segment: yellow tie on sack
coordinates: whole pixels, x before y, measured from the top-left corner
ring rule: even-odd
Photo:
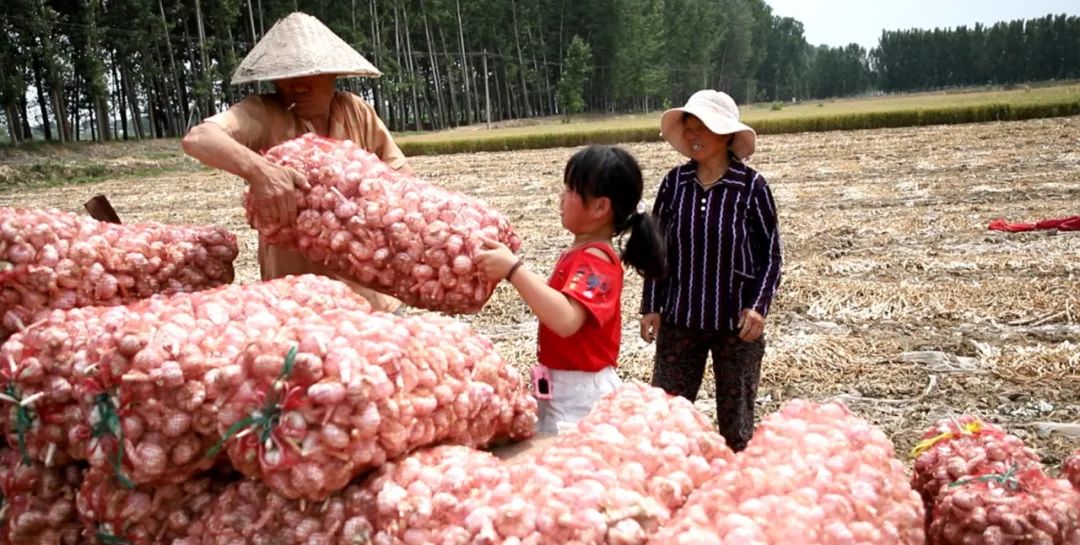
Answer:
[[[956,432],[948,431],[919,442],[913,449],[910,456],[914,458],[933,447],[936,443],[962,435],[970,435],[982,431],[983,427],[983,423],[979,420],[975,420],[963,425],[960,432]]]

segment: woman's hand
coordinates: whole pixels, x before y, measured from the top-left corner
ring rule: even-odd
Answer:
[[[483,250],[474,257],[475,266],[482,277],[491,282],[497,282],[505,279],[510,270],[519,258],[507,247],[498,241],[487,238],[481,238]]]
[[[765,318],[755,310],[749,308],[741,310],[740,317],[738,324],[740,339],[746,342],[752,342],[758,340],[763,333],[764,329]]]
[[[661,322],[660,313],[650,313],[642,316],[640,323],[640,333],[641,337],[645,342],[650,343],[655,341],[659,332]]]

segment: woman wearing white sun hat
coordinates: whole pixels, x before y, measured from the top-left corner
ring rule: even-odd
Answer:
[[[251,50],[234,72],[231,82],[235,84],[259,81],[272,81],[277,93],[252,95],[191,129],[181,142],[185,152],[209,166],[227,171],[246,180],[254,196],[258,213],[275,222],[295,221],[297,211],[293,192],[294,184],[305,183],[299,173],[267,161],[259,152],[309,132],[341,140],[348,139],[378,156],[392,168],[408,171],[403,154],[372,107],[355,94],[336,90],[336,78],[340,76],[379,77],[381,72],[315,17],[297,11],[278,21]],[[257,255],[263,280],[308,273],[330,276],[348,283],[378,310],[394,311],[401,303],[394,298],[362,287],[341,277],[294,251],[267,243],[260,237]]]
[[[691,96],[684,107],[667,110],[661,118],[661,136],[690,161],[671,170],[662,181],[652,210],[666,240],[669,276],[663,280],[645,282],[641,308],[641,337],[647,342],[657,341],[652,383],[672,394],[695,400],[701,384],[708,355],[712,352],[719,430],[733,450],[742,450],[753,433],[754,405],[764,349],[764,322],[780,281],[782,256],[775,204],[764,178],[743,162],[755,151],[756,133],[739,120],[739,109],[727,93],[702,89]]]

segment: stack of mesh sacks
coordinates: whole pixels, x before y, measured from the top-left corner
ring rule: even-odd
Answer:
[[[482,202],[391,169],[380,158],[349,141],[337,141],[309,134],[271,148],[265,155],[272,161],[303,173],[309,185],[295,189],[299,214],[295,224],[275,224],[257,214],[250,192],[244,199],[249,221],[269,242],[291,248],[344,277],[381,292],[391,294],[412,306],[451,313],[474,313],[480,310],[492,294],[493,285],[477,274],[473,260],[485,237],[501,242],[516,251],[521,243],[505,216]]]
[[[892,444],[882,431],[853,415],[847,408],[834,402],[822,405],[798,400],[785,404],[780,411],[765,418],[744,450],[727,469],[695,491],[675,517],[648,542],[657,545],[813,545],[852,544],[911,545],[924,543],[923,510],[919,496],[909,487],[902,463],[894,455]]]
[[[85,216],[53,209],[41,210],[0,207],[0,341],[38,319],[42,311],[100,305],[116,305],[128,303],[159,293],[191,292],[231,283],[234,275],[233,263],[238,253],[236,238],[222,227],[187,225],[183,226],[152,223],[121,225],[100,222]]]
[[[922,495],[928,506],[928,535],[932,543],[940,545],[983,545],[1012,544],[1080,545],[1080,494],[1066,479],[1053,479],[1046,475],[1039,457],[1018,438],[999,427],[969,416],[956,419],[943,419],[926,432],[913,453],[916,459],[911,483]]]
[[[232,484],[201,520],[194,523],[188,537],[171,545],[224,545],[268,542],[265,536],[272,536],[278,545],[362,543],[393,544],[464,544],[477,543],[515,545],[612,544],[621,545],[642,544],[672,517],[694,488],[730,464],[734,456],[710,424],[688,401],[633,383],[599,400],[588,416],[549,445],[506,463],[485,452],[459,446],[443,446],[422,450],[382,467],[376,474],[316,503],[285,499],[255,480]]]
[[[12,337],[0,350],[0,372],[7,409],[0,414],[0,424],[21,461],[52,467],[88,464],[76,497],[85,532],[110,542],[155,543],[188,526],[220,492],[207,472],[232,467],[290,499],[322,499],[346,486],[356,476],[419,447],[444,442],[480,447],[496,439],[529,437],[535,421],[535,401],[523,390],[519,375],[498,356],[490,342],[448,317],[402,317],[374,312],[343,283],[315,276],[298,276],[247,286],[229,286],[197,293],[155,297],[129,305],[52,311],[42,322]]]

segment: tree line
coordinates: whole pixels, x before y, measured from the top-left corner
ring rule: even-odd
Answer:
[[[1003,22],[988,26],[977,24],[973,27],[961,26],[953,29],[911,30],[884,32],[873,52],[873,61],[879,80],[880,89],[887,91],[905,91],[976,84],[1007,84],[1031,81],[1080,78],[1080,17],[1063,15],[1048,15],[1041,18]]]
[[[168,0],[7,0],[0,18],[0,118],[13,142],[34,138],[67,141],[180,136],[193,123],[222,110],[249,92],[270,91],[269,84],[232,86],[228,79],[241,59],[276,20],[297,9],[317,17],[385,72],[379,80],[348,78],[340,85],[369,99],[392,130],[429,130],[495,120],[573,113],[647,111],[683,102],[693,91],[708,87],[726,90],[741,103],[856,95],[870,90],[901,91],[957,85],[1074,77],[1080,69],[1080,18],[1063,15],[970,28],[883,32],[878,48],[810,46],[799,21],[774,14],[764,0]]]

